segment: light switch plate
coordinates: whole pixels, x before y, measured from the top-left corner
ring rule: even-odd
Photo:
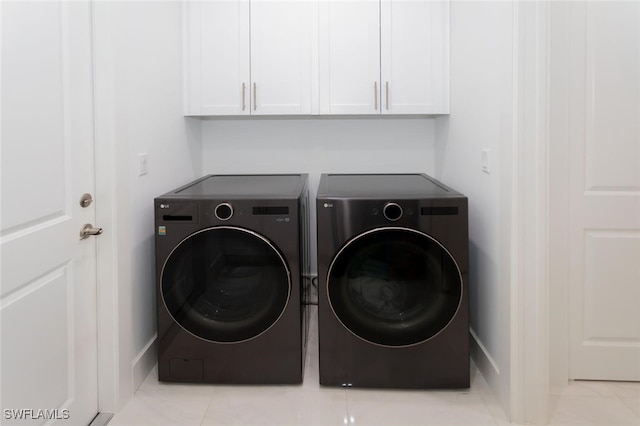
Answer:
[[[140,153],[138,154],[139,166],[139,176],[147,175],[148,171],[148,158],[147,153]]]
[[[490,173],[490,158],[489,160],[490,154],[490,150],[484,148],[481,152],[481,170],[486,173]]]

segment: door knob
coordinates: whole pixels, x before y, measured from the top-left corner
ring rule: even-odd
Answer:
[[[88,238],[89,236],[93,236],[102,234],[103,230],[102,228],[96,228],[92,226],[94,225],[89,224],[85,224],[80,231],[80,239],[82,240]]]

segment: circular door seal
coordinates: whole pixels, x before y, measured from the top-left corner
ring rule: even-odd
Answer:
[[[406,228],[391,227],[375,229],[356,236],[345,244],[335,256],[328,270],[327,291],[330,307],[343,326],[356,336],[370,343],[384,346],[399,347],[414,345],[430,339],[446,328],[455,316],[460,306],[463,292],[463,282],[459,268],[450,253],[436,240],[424,233]]]
[[[278,321],[287,306],[291,290],[290,272],[283,257],[271,242],[259,234],[242,228],[224,226],[208,228],[190,235],[179,243],[167,258],[161,272],[160,285],[161,297],[167,310],[176,323],[188,332],[204,340],[221,343],[237,343],[257,337],[266,331]]]

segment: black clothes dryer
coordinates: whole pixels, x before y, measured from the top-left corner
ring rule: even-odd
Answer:
[[[223,384],[270,384],[301,383],[307,332],[307,313],[304,302],[307,289],[305,278],[309,275],[307,174],[297,175],[210,175],[161,196],[155,199],[158,353],[158,374],[161,381],[218,383]]]
[[[396,388],[469,388],[468,279],[468,206],[466,197],[425,174],[352,175],[324,174],[320,180],[317,197],[318,301],[320,384],[332,386]]]

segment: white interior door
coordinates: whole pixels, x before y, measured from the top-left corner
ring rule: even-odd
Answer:
[[[573,2],[571,6],[569,117],[570,160],[569,179],[569,224],[570,338],[569,375],[573,379],[640,380],[640,2]]]
[[[1,105],[0,328],[2,345],[0,351],[2,425],[28,425],[37,424],[87,425],[98,412],[97,387],[96,267],[95,236],[80,241],[79,232],[84,223],[94,223],[95,203],[85,208],[80,205],[81,195],[94,191],[93,94],[91,4],[87,2],[15,2],[0,3],[2,60],[1,77]]]

